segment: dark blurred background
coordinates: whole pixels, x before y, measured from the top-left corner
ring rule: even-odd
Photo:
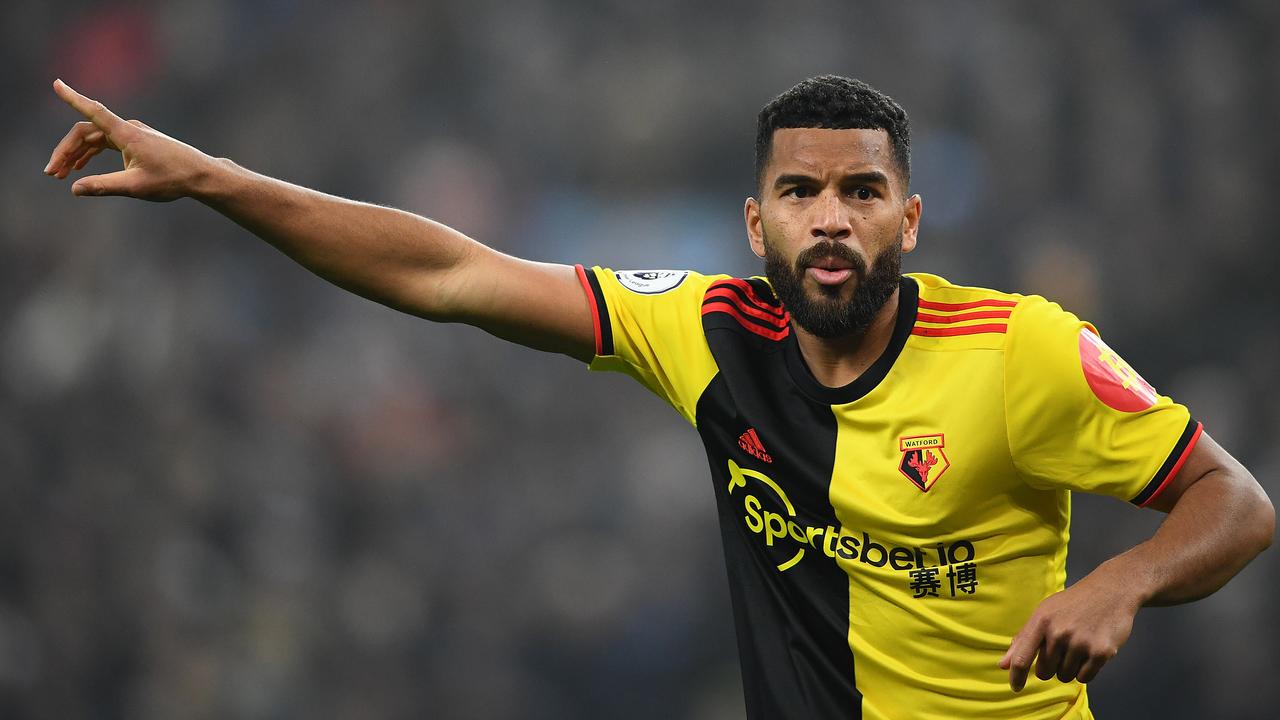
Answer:
[[[1109,342],[1162,391],[1181,401],[1276,495],[1280,470],[1276,267],[1280,144],[1280,5],[1270,0],[1031,3],[517,2],[365,2],[337,8],[293,1],[17,2],[0,24],[0,490],[0,718],[740,718],[741,688],[708,473],[697,437],[663,404],[623,377],[590,375],[577,362],[506,345],[468,327],[428,325],[332,288],[199,204],[78,198],[39,171],[75,117],[49,90],[54,77],[207,151],[306,186],[430,215],[507,252],[541,260],[759,273],[741,226],[757,109],[806,75],[830,72],[862,77],[900,100],[914,119],[915,188],[925,197],[921,245],[906,265],[963,283],[1045,294],[1099,325]],[[1266,718],[1280,702],[1274,549],[1213,597],[1192,605],[1141,612],[1131,641],[1090,688],[1100,718]],[[1159,514],[1078,496],[1070,563],[1073,579],[1153,531]]]

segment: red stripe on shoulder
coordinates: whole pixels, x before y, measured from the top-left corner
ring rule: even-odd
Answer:
[[[986,310],[949,315],[937,315],[922,313],[918,313],[916,322],[943,323],[947,324],[982,319],[1008,319],[1013,311],[1009,310]]]
[[[987,307],[1007,307],[1011,308],[1017,306],[1017,301],[992,298],[962,303],[949,303],[930,301],[922,299],[918,301],[918,307],[922,309],[942,311],[956,311]]]
[[[714,287],[704,295],[704,303],[710,300],[722,298],[732,304],[746,314],[773,325],[785,324],[786,320],[784,315],[770,313],[742,300],[741,296],[728,287]]]
[[[767,311],[772,312],[781,316],[786,316],[785,309],[778,305],[766,300],[761,299],[756,292],[754,287],[751,283],[744,279],[738,278],[731,279],[733,284],[741,288],[747,295],[750,300]]]
[[[998,333],[1002,334],[1007,332],[1007,324],[980,324],[967,326],[945,327],[940,328],[915,326],[912,331],[912,335],[934,337],[947,337],[968,335]]]
[[[736,288],[740,293],[739,298],[745,297],[745,302],[755,306],[759,310],[770,314],[779,319],[786,319],[787,315],[784,309],[779,306],[763,300],[759,297],[749,282],[740,278],[730,278],[712,283],[706,296],[710,296],[712,291],[717,290],[733,292],[730,288]]]
[[[776,341],[784,339],[790,335],[790,326],[784,326],[779,329],[773,330],[767,329],[752,321],[742,314],[741,306],[717,300],[703,306],[701,312],[703,316],[713,313],[722,313],[731,316],[745,329],[762,337]]]

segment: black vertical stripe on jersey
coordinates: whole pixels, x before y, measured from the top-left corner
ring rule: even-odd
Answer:
[[[831,407],[803,395],[788,376],[781,343],[765,341],[715,312],[703,317],[706,337],[720,370],[699,399],[696,418],[711,468],[732,598],[748,719],[861,718],[861,697],[857,691],[853,657],[849,645],[849,581],[845,572],[819,548],[805,546],[805,558],[784,572],[777,569],[802,545],[781,540],[767,548],[763,535],[752,533],[745,524],[744,498],[748,491],[762,501],[765,510],[787,514],[779,499],[753,479],[730,494],[728,460],[762,473],[781,486],[796,509],[800,526],[841,527],[829,499],[829,485],[835,460],[837,425]],[[738,437],[753,427],[773,462],[764,462],[738,446]]]
[[[1161,466],[1141,492],[1129,501],[1135,505],[1142,506],[1162,487],[1191,441],[1199,427],[1199,423],[1193,418],[1189,418],[1188,422],[1179,438]]]
[[[598,355],[603,356],[610,356],[614,354],[612,333],[608,308],[603,292],[594,269],[584,268],[584,273],[594,297],[600,331],[601,346]]]

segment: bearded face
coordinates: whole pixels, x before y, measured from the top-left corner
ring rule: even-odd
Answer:
[[[900,284],[902,233],[899,229],[897,242],[890,243],[868,268],[862,256],[843,243],[823,241],[802,251],[793,262],[789,262],[764,232],[765,273],[775,292],[798,325],[816,337],[831,338],[862,334]],[[818,285],[816,291],[806,291],[804,282],[807,268],[824,258],[836,258],[849,266],[854,274],[845,283],[856,282],[852,295],[842,300],[842,285]]]

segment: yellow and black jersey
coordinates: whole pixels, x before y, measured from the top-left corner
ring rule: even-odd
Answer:
[[[817,382],[801,357],[788,315],[765,281],[673,271],[618,272],[578,267],[597,328],[592,369],[627,372],[676,408],[700,433],[710,462],[729,578],[749,718],[1074,719],[1091,717],[1083,685],[1030,679],[1024,692],[1014,694],[997,662],[1039,601],[1064,587],[1071,489],[1107,494],[1142,506],[1178,471],[1201,432],[1185,408],[1160,395],[1101,341],[1095,329],[1044,298],[955,286],[934,275],[904,275],[893,336],[882,356],[852,384],[832,389]]]

